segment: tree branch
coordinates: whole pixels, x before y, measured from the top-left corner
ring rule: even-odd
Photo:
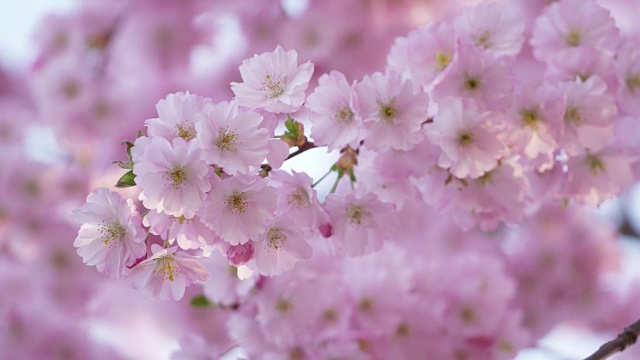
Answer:
[[[631,345],[635,344],[640,334],[640,320],[627,327],[614,339],[604,344],[593,354],[584,360],[604,360],[616,353],[624,350]]]
[[[285,160],[285,161],[290,159],[308,150],[315,148],[316,146],[313,142],[309,141],[305,141],[305,143],[301,146],[294,152],[289,155]]]
[[[289,155],[285,160],[286,161],[292,158],[305,152],[306,151],[317,147],[313,142],[309,141],[305,141],[305,143],[301,146],[299,146],[297,150]],[[261,166],[261,170],[264,174],[261,176],[266,176],[272,169],[272,167],[268,164],[262,164]]]

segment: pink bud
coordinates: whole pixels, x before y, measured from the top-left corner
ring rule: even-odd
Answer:
[[[333,229],[331,224],[330,223],[326,223],[319,226],[318,229],[322,235],[323,237],[327,238],[333,235]]]
[[[238,266],[242,265],[246,263],[253,258],[254,252],[253,242],[251,241],[241,245],[233,245],[228,248],[227,252],[227,256],[228,260],[231,265]]]

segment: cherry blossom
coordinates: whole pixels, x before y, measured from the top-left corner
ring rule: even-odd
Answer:
[[[561,142],[564,149],[571,155],[583,152],[585,148],[594,151],[600,150],[610,142],[613,136],[613,123],[617,110],[613,97],[607,93],[607,88],[600,78],[593,77],[584,82],[578,81],[563,83],[560,88],[566,94],[567,100],[564,116],[564,135]]]
[[[422,123],[428,120],[428,98],[424,92],[415,92],[411,81],[403,80],[398,73],[390,72],[385,74],[377,73],[366,77],[356,85],[361,114],[368,133],[366,147],[390,147],[395,149],[408,150],[417,144],[424,136],[420,131]]]
[[[201,152],[196,143],[192,142],[187,143],[182,137],[176,137],[171,143],[163,137],[152,137],[144,148],[143,153],[133,158],[135,163],[134,172],[138,186],[142,189],[139,198],[147,208],[173,216],[178,217],[184,216],[190,218],[202,207],[206,194],[211,188],[210,177],[212,172],[209,166],[201,158]],[[145,140],[137,140],[136,145],[140,142],[144,144]]]
[[[473,100],[480,106],[484,106],[490,109],[501,109],[509,106],[513,85],[510,60],[504,57],[496,59],[474,46],[466,45],[459,45],[457,55],[450,64],[443,79],[433,90],[433,98],[439,103],[450,97],[461,97],[464,101]]]
[[[503,126],[503,117],[500,113],[486,112],[480,112],[472,106],[464,107],[461,101],[457,100],[446,103],[435,118],[433,124],[429,124],[426,130],[430,140],[441,148],[442,152],[438,159],[438,165],[449,170],[454,176],[461,178],[468,177],[477,178],[496,166],[499,158],[504,155],[505,149],[500,137]]]
[[[520,15],[516,11],[513,7],[509,7],[506,1],[501,2],[481,3],[470,9],[466,9],[457,16],[455,20],[455,24],[456,34],[462,43],[478,47],[496,56],[514,55],[520,52],[520,49],[524,41],[523,30],[524,32],[524,25]]]
[[[331,73],[322,75],[318,80],[319,84],[308,97],[305,106],[311,110],[310,119],[313,125],[311,135],[317,144],[327,145],[329,151],[349,146],[356,149],[365,135],[362,120],[357,107],[357,101],[353,86],[348,83],[344,74],[333,70]]]
[[[212,100],[192,94],[187,91],[185,94],[181,92],[167,95],[165,99],[159,101],[156,107],[159,117],[154,119],[150,119],[145,122],[149,136],[160,136],[165,138],[170,141],[177,137],[181,137],[187,141],[195,140],[196,134],[196,124],[198,121],[198,115],[204,111],[204,106]]]
[[[269,143],[270,135],[268,129],[260,127],[263,119],[258,112],[239,110],[236,102],[227,103],[223,102],[208,107],[203,115],[198,116],[200,120],[196,127],[198,140],[202,149],[202,157],[206,162],[223,168],[227,174],[247,173],[260,165],[269,151]]]
[[[598,51],[601,56],[612,60],[618,45],[618,30],[613,19],[608,11],[592,0],[585,1],[575,0],[562,0],[550,5],[544,9],[543,14],[536,21],[530,42],[536,58],[541,61],[551,63],[559,63],[564,61],[573,53],[579,53],[587,48],[592,48]],[[578,56],[569,58],[578,60]]]
[[[153,255],[133,268],[131,276],[132,285],[134,289],[141,290],[145,296],[152,298],[157,298],[165,300],[172,298],[175,300],[179,300],[184,296],[185,288],[193,283],[206,281],[208,277],[207,271],[204,265],[196,258],[183,252],[178,252],[176,247],[164,248],[154,243],[151,247]]]
[[[120,195],[105,188],[98,188],[87,197],[87,202],[80,208],[73,211],[73,219],[82,224],[73,245],[77,248],[78,253],[83,259],[84,263],[90,266],[96,266],[97,270],[115,278],[124,278],[128,272],[127,266],[131,266],[139,258],[145,255],[146,247],[144,243],[145,233],[141,226],[139,217],[131,200],[124,200]]]
[[[435,82],[440,78],[453,59],[456,52],[456,48],[454,31],[452,25],[447,22],[441,22],[436,24],[426,25],[410,32],[407,37],[399,37],[391,49],[387,60],[388,66],[388,70],[397,72],[403,75],[403,77],[411,78],[417,86],[426,86]]]
[[[288,217],[281,215],[273,220],[270,225],[269,229],[261,240],[257,242],[255,253],[256,267],[258,272],[264,275],[278,275],[284,272],[292,269],[297,261],[310,258],[312,254],[312,249],[307,243],[304,238],[304,233],[299,229],[295,225]]]
[[[153,211],[151,211],[143,218],[143,224],[149,228],[149,232],[153,234],[158,235],[163,239],[169,241],[170,245],[177,241],[178,246],[183,250],[196,249],[209,245],[214,242],[216,238],[215,234],[203,223],[197,215],[193,216],[192,218],[188,218],[183,215],[177,217]]]
[[[360,198],[352,194],[342,197],[332,194],[327,196],[324,207],[329,215],[333,229],[332,239],[338,250],[350,256],[357,256],[367,254],[380,249],[384,242],[392,236],[394,228],[398,226],[397,219],[393,213],[393,205],[379,201],[376,195],[370,193]]]
[[[298,66],[297,55],[295,50],[286,51],[279,45],[273,52],[256,55],[250,59],[244,60],[240,68],[243,83],[232,82],[231,86],[239,104],[253,109],[261,108],[267,111],[277,113],[297,111],[303,104],[305,97],[305,92],[313,72],[313,65],[309,62]]]
[[[213,229],[221,239],[232,245],[244,244],[253,239],[257,239],[267,231],[265,222],[273,218],[277,199],[276,190],[268,184],[267,180],[248,175],[242,175],[228,178],[221,181],[216,186],[209,194],[205,206],[201,212],[201,219]]]

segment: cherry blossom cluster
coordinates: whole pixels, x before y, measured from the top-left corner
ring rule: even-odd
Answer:
[[[615,270],[620,258],[615,227],[586,210],[613,198],[640,177],[639,97],[640,79],[639,37],[628,30],[605,0],[524,0],[483,2],[471,7],[457,7],[462,1],[314,0],[299,14],[276,0],[251,0],[242,2],[139,0],[132,2],[91,1],[72,14],[49,16],[35,36],[40,53],[25,79],[0,73],[0,246],[0,282],[9,295],[0,301],[0,315],[9,320],[0,329],[0,347],[14,358],[39,358],[52,353],[72,358],[118,358],[89,332],[77,334],[77,323],[96,330],[86,316],[125,326],[153,319],[153,331],[181,339],[172,359],[219,358],[236,348],[252,359],[414,359],[417,353],[440,359],[511,359],[563,322],[580,322],[606,329],[625,326],[640,316],[632,300],[637,292],[613,293],[602,274]],[[22,152],[29,132],[26,123],[50,127],[62,151],[55,165],[39,164]],[[313,153],[330,152],[326,176],[314,179],[300,164]],[[631,310],[611,313],[613,303]],[[183,300],[154,302],[142,298]]]
[[[36,57],[23,63],[14,63],[20,57],[12,51],[2,51],[0,59],[0,202],[0,282],[4,291],[0,304],[0,347],[3,357],[19,359],[63,358],[68,359],[129,358],[133,355],[115,344],[117,337],[101,338],[95,335],[108,326],[113,334],[123,334],[135,318],[162,312],[165,323],[156,327],[178,331],[197,326],[189,306],[171,303],[142,303],[129,289],[95,272],[88,272],[72,246],[78,227],[70,211],[81,206],[91,188],[110,186],[119,176],[110,161],[121,156],[120,140],[134,137],[160,97],[186,88],[216,98],[229,98],[228,82],[238,80],[237,62],[261,48],[272,50],[277,42],[298,50],[305,61],[313,57],[316,66],[341,69],[347,73],[364,74],[384,63],[384,52],[377,51],[412,26],[413,1],[354,3],[333,0],[313,2],[306,13],[292,14],[277,0],[252,0],[243,2],[150,0],[79,2],[69,10],[45,16],[32,36]],[[140,245],[147,229],[140,226],[140,215],[130,212],[133,206],[107,191],[95,191],[90,202],[112,200],[111,207],[94,208],[97,214],[111,217],[112,222],[94,223],[96,214],[76,212],[87,224],[82,231],[84,241],[91,232],[103,234],[106,246],[121,251],[122,258],[145,256],[155,236],[151,234],[146,247]],[[87,261],[113,277],[137,263],[113,261],[113,254],[102,252],[95,245],[83,249]],[[224,338],[226,313],[212,309],[207,333]],[[220,44],[230,36],[235,39],[233,51],[220,51]],[[118,247],[121,233],[132,245]],[[358,13],[357,23],[349,15],[338,19],[335,14],[347,14]],[[135,190],[122,190],[125,197],[137,197]],[[368,53],[366,61],[360,61],[358,53]],[[3,12],[9,16],[16,7],[11,6]],[[325,27],[328,20],[341,26]],[[215,65],[208,65],[211,58],[216,58]],[[377,21],[383,13],[385,22]]]

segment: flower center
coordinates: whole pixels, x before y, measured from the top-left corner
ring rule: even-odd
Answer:
[[[71,80],[67,82],[62,86],[62,91],[65,96],[69,99],[75,99],[80,93],[81,89],[79,84]]]
[[[360,205],[351,204],[348,208],[346,213],[347,219],[350,223],[360,225],[368,218],[370,214]]]
[[[279,250],[284,244],[287,239],[287,236],[282,233],[281,229],[277,228],[271,228],[267,234],[266,238],[268,247],[275,250]]]
[[[103,244],[111,246],[116,241],[122,241],[126,234],[126,230],[123,226],[116,222],[115,223],[105,224],[99,227],[98,231],[101,232]]]
[[[565,112],[564,118],[565,122],[572,123],[576,124],[577,125],[581,124],[582,120],[582,116],[581,115],[578,107],[571,105],[569,106],[568,106]]]
[[[275,308],[278,312],[285,313],[293,309],[293,304],[287,300],[283,298],[279,298],[276,303]]]
[[[379,115],[381,119],[388,123],[392,123],[395,118],[397,117],[398,113],[398,111],[394,104],[395,103],[395,99],[393,99],[386,103],[380,104],[379,109]]]
[[[353,111],[351,110],[349,106],[345,105],[338,109],[336,113],[334,113],[333,117],[338,123],[346,125],[351,123],[353,121],[354,115]]]
[[[307,192],[302,188],[299,188],[290,194],[288,204],[293,205],[297,207],[307,207],[309,204],[309,196]]]
[[[463,322],[468,324],[473,323],[475,322],[476,318],[476,313],[474,309],[470,307],[463,307],[460,312],[460,317]]]
[[[179,272],[179,267],[175,259],[171,256],[165,256],[155,260],[158,262],[154,271],[155,276],[163,278],[165,280],[174,281],[176,276]]]
[[[488,30],[484,30],[479,36],[475,38],[475,41],[476,45],[480,46],[486,49],[490,47],[491,46],[491,42],[490,40],[491,36]]]
[[[632,92],[635,92],[636,89],[640,88],[640,74],[631,74],[627,76],[625,80],[627,88]]]
[[[247,197],[245,192],[239,192],[235,191],[230,195],[228,196],[226,202],[225,200],[225,205],[230,206],[231,212],[235,214],[244,213],[248,204]]]
[[[587,165],[590,169],[593,175],[596,176],[601,172],[603,172],[606,170],[605,165],[600,156],[591,154],[585,157],[585,161]]]
[[[374,304],[374,303],[372,299],[368,297],[363,297],[365,298],[362,298],[358,305],[359,310],[363,312],[370,312],[373,310]]]
[[[492,179],[493,173],[492,171],[488,171],[478,178],[478,181],[483,185],[484,185]]]
[[[236,143],[238,135],[234,132],[225,127],[221,129],[217,140],[216,141],[216,146],[223,150],[229,151],[233,151],[237,150],[237,145]]]
[[[464,85],[465,89],[469,91],[475,91],[479,89],[481,85],[480,80],[476,77],[467,75],[465,78]]]
[[[174,217],[174,221],[179,223],[181,225],[185,224],[185,221],[187,225],[188,224],[192,223],[194,221],[193,217],[192,219],[188,219],[183,215],[179,217]]]
[[[285,90],[286,77],[279,75],[266,75],[265,78],[266,80],[262,82],[262,90],[268,92],[267,97],[272,98],[276,98],[284,94]]]
[[[520,111],[520,115],[525,125],[530,127],[534,129],[537,129],[537,125],[540,120],[540,115],[537,109],[533,108],[528,108],[530,109],[523,109]]]
[[[440,71],[444,70],[449,64],[451,61],[451,56],[442,52],[436,52],[435,58],[438,69]]]
[[[574,29],[569,32],[569,33],[566,38],[566,44],[571,47],[576,47],[581,45],[582,39],[581,30],[579,29]]]
[[[183,121],[183,122],[177,125],[176,126],[176,134],[187,141],[189,141],[196,137],[196,132],[194,126]]]
[[[188,178],[188,172],[185,166],[172,166],[167,172],[164,177],[170,182],[170,187],[174,189],[178,189],[182,187],[183,184],[187,182]]]
[[[399,324],[396,329],[396,336],[399,337],[408,337],[410,334],[410,325],[405,322],[403,322]]]
[[[467,146],[473,143],[473,134],[469,131],[462,131],[458,136],[458,144],[462,146]]]

